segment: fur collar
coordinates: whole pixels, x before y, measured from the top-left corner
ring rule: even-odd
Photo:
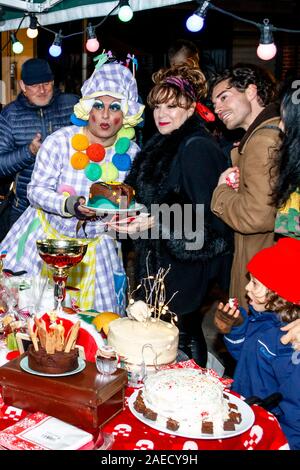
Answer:
[[[167,135],[155,134],[147,143],[143,149],[135,158],[132,168],[125,181],[136,189],[136,199],[148,207],[154,203],[159,203],[168,190],[167,181],[172,163],[181,145],[185,143],[188,138],[195,134],[204,136],[209,133],[205,127],[201,118],[194,114],[178,129]]]

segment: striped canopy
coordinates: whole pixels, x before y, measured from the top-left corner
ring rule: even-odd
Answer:
[[[119,1],[103,0],[33,0],[0,0],[0,6],[2,6],[2,15],[0,18],[0,31],[14,30],[18,28],[21,20],[25,12],[31,13],[35,13],[41,25],[48,25],[86,18],[100,17],[105,16],[115,7],[118,5]],[[169,6],[181,3],[188,3],[193,0],[130,0],[130,5],[133,11],[138,11],[162,7]],[[29,18],[26,17],[22,23],[21,27],[29,27]],[[119,13],[117,8],[114,14]]]

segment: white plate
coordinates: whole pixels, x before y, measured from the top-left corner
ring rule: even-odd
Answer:
[[[85,362],[82,358],[78,358],[78,367],[75,369],[71,371],[59,374],[41,373],[43,372],[36,371],[32,369],[28,366],[28,358],[26,355],[20,362],[20,366],[24,371],[34,375],[49,377],[62,377],[76,374],[80,372],[86,367],[86,363]]]
[[[255,418],[254,412],[248,404],[231,393],[226,393],[230,398],[230,402],[237,405],[239,413],[241,413],[242,420],[240,424],[235,424],[235,431],[224,431],[212,434],[205,434],[191,429],[181,430],[180,428],[176,431],[172,431],[168,429],[163,425],[146,418],[135,410],[133,405],[139,391],[137,389],[130,397],[128,401],[129,409],[135,417],[143,423],[158,431],[177,436],[195,439],[223,439],[238,436],[246,431],[254,424]]]
[[[135,213],[146,209],[144,205],[139,203],[135,203],[134,207],[123,209],[114,209],[96,208],[91,206],[85,205],[82,207],[95,211],[97,215],[112,214],[126,214],[130,215],[137,214]]]

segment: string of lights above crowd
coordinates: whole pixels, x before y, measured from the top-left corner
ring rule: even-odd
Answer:
[[[16,31],[10,34],[10,40],[3,46],[2,51],[6,48],[11,41],[12,49],[15,54],[21,54],[24,48],[22,43],[17,38],[17,34],[26,16],[30,18],[30,24],[27,30],[27,36],[33,39],[38,36],[38,28],[46,30],[54,35],[54,40],[49,49],[50,55],[54,57],[60,56],[62,49],[62,42],[66,39],[78,35],[82,35],[86,34],[87,39],[86,44],[86,49],[90,52],[96,52],[100,45],[96,35],[96,29],[100,27],[108,17],[118,10],[118,18],[123,22],[127,22],[131,20],[133,16],[133,12],[130,6],[129,0],[119,0],[116,6],[98,23],[93,26],[90,22],[84,30],[67,35],[63,35],[61,30],[56,32],[40,24],[37,17],[34,13],[25,12]],[[260,59],[265,60],[270,60],[275,57],[277,50],[273,37],[273,32],[300,33],[300,30],[281,28],[276,27],[270,23],[269,19],[264,19],[262,24],[239,16],[216,6],[211,3],[211,0],[197,0],[199,6],[192,15],[187,18],[186,25],[187,29],[192,32],[199,32],[203,29],[206,15],[209,9],[213,10],[237,20],[243,22],[250,24],[259,29],[260,33],[260,40],[257,49],[257,54]]]
[[[17,35],[25,18],[30,17],[30,23],[26,33],[28,37],[33,39],[37,37],[39,28],[46,30],[54,35],[54,40],[52,44],[49,48],[49,54],[53,57],[59,57],[62,51],[62,44],[63,40],[79,35],[87,34],[86,49],[90,52],[96,52],[99,48],[100,45],[96,35],[96,29],[102,25],[108,17],[118,10],[118,18],[123,22],[127,22],[131,20],[133,16],[133,12],[131,8],[128,0],[119,0],[116,6],[98,23],[93,26],[90,22],[84,30],[67,35],[63,35],[61,30],[56,32],[40,24],[35,14],[31,13],[25,12],[16,31],[10,34],[10,38],[6,44],[2,48],[3,51],[9,44],[11,41],[13,53],[20,54],[23,52],[24,48],[23,44],[18,40]]]
[[[210,0],[196,0],[199,6],[193,14],[187,19],[186,24],[187,29],[192,32],[200,32],[203,28],[206,15],[209,9],[214,10],[220,13],[231,17],[235,19],[252,25],[256,27],[260,30],[260,40],[257,49],[257,54],[260,59],[265,60],[270,60],[275,57],[277,50],[273,37],[273,32],[277,32],[300,33],[300,30],[281,28],[276,27],[271,24],[267,18],[263,20],[263,24],[258,23],[248,19],[241,17],[216,6],[212,4]]]

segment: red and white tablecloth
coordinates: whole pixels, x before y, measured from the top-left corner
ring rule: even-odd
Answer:
[[[253,425],[249,430],[238,436],[224,439],[193,439],[180,437],[165,433],[160,432],[142,423],[132,414],[127,405],[127,401],[134,389],[128,388],[126,393],[127,397],[125,410],[110,421],[103,429],[105,432],[113,434],[115,440],[112,449],[117,450],[226,450],[289,450],[287,440],[276,418],[264,409],[256,405],[252,406],[255,416],[255,421]]]

